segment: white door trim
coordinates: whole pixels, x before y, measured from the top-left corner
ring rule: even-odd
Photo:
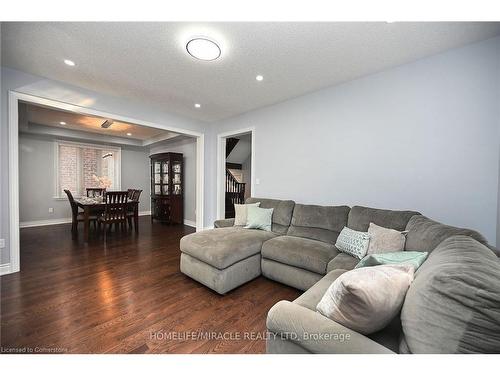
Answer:
[[[245,128],[221,133],[217,135],[217,170],[216,174],[217,178],[216,199],[217,204],[216,219],[223,219],[225,216],[225,190],[224,186],[225,176],[225,159],[226,147],[225,138],[251,133],[251,192],[253,196],[255,192],[255,127]]]
[[[8,103],[9,159],[9,227],[10,239],[9,243],[10,261],[10,273],[18,272],[20,268],[19,215],[19,193],[18,126],[18,105],[19,101],[23,101],[81,114],[98,116],[106,118],[112,118],[118,121],[133,123],[144,126],[166,130],[194,137],[196,137],[197,150],[196,161],[196,230],[203,230],[204,225],[203,221],[204,205],[204,172],[205,168],[204,151],[204,134],[200,132],[190,130],[133,118],[117,114],[80,106],[47,98],[19,92],[11,90],[9,93]]]

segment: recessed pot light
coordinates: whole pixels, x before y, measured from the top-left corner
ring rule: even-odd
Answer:
[[[218,44],[215,42],[206,38],[194,38],[189,41],[186,45],[186,49],[189,54],[195,58],[201,60],[208,61],[212,61],[220,57],[221,53],[221,50]]]
[[[195,108],[200,108],[201,106],[201,104],[197,103],[194,104]]]
[[[60,125],[66,125],[66,122],[62,121],[60,123],[59,121]]]
[[[132,133],[126,133],[127,136],[132,136]]]
[[[257,75],[256,78],[257,81],[263,81],[264,77],[261,75]]]
[[[76,65],[74,61],[67,59],[66,60],[65,58],[64,63],[69,66],[74,66]]]

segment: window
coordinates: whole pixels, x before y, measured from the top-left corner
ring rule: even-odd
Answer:
[[[120,169],[121,171],[121,149],[113,147],[89,144],[57,141],[55,145],[56,177],[56,187],[55,189],[57,198],[66,198],[64,191],[66,189],[70,190],[75,197],[86,195],[86,188],[99,187],[105,188],[109,190],[119,190],[121,186]]]

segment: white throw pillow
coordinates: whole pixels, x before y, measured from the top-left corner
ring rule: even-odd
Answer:
[[[370,238],[369,234],[365,232],[361,232],[353,230],[347,227],[344,227],[338,237],[335,245],[339,251],[346,253],[359,259],[362,259],[366,254],[368,249]]]
[[[339,276],[326,291],[316,308],[319,313],[341,324],[346,327],[366,335],[379,331],[389,324],[400,311],[408,289],[413,279],[414,268],[410,264],[398,265],[384,265],[354,269]]]
[[[401,232],[396,230],[383,227],[377,225],[371,222],[369,225],[368,233],[370,236],[370,240],[368,249],[367,254],[375,254],[395,252],[404,250],[406,239],[405,232]]]
[[[255,202],[257,203],[247,204],[234,204],[235,212],[235,218],[234,225],[237,226],[243,226],[247,225],[247,218],[248,206],[254,206],[258,207],[260,206],[260,202]]]

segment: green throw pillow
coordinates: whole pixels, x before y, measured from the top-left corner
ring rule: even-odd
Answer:
[[[364,267],[381,265],[392,264],[409,264],[413,266],[415,271],[419,268],[421,264],[425,261],[428,255],[428,252],[404,251],[400,251],[396,252],[376,254],[371,254],[366,256],[357,264],[355,268],[360,268]]]
[[[271,231],[273,208],[267,209],[249,205],[247,208],[247,225],[243,228],[252,229],[261,229],[267,231]]]

